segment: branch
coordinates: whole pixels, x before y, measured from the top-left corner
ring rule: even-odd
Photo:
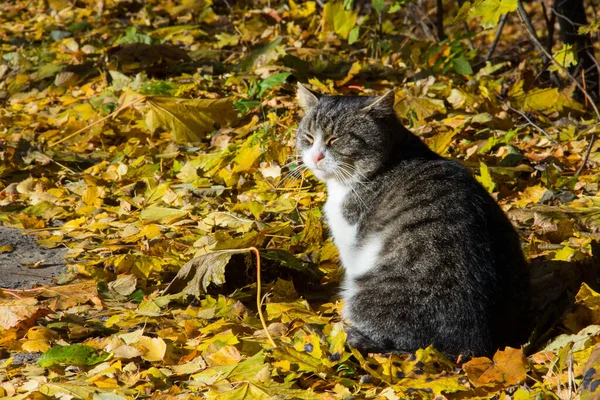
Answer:
[[[594,111],[599,121],[600,119],[600,112],[591,96],[578,80],[572,76],[566,67],[565,67],[552,56],[544,47],[539,40],[531,23],[531,22],[524,9],[521,0],[518,0],[518,13],[521,19],[524,24],[531,39],[539,50],[543,53],[544,57],[550,60],[564,73],[568,76],[568,77],[584,95],[594,110]]]
[[[582,163],[575,175],[575,177],[578,177],[584,169],[590,155],[591,150],[595,140],[595,135],[592,135],[590,142],[587,148],[586,153],[582,161]]]
[[[137,103],[138,103],[147,99],[147,96],[143,96],[134,100],[127,104],[120,107],[116,110],[108,115],[94,122],[67,136],[48,145],[49,148],[53,147],[58,144],[70,139],[84,131],[115,116],[123,110],[132,106]]]
[[[553,138],[547,132],[537,125],[529,118],[523,113],[520,111],[507,104],[506,104],[508,108],[512,111],[517,113],[527,120],[528,124],[529,124],[535,128],[544,135],[551,141],[555,144],[559,143]]]
[[[502,31],[504,27],[508,17],[508,14],[503,14],[500,19],[499,23],[494,40],[486,56],[485,61],[486,62],[490,60],[496,48],[498,43],[501,36]]]
[[[443,15],[443,4],[442,0],[437,0],[437,18],[436,22],[437,30],[438,37],[440,41],[444,40],[446,37],[444,30]]]

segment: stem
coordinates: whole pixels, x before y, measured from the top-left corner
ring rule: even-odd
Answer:
[[[255,253],[256,260],[257,276],[257,294],[256,299],[259,317],[262,325],[265,331],[265,333],[271,345],[276,349],[277,346],[270,334],[268,330],[264,316],[262,312],[262,307],[261,284],[261,278],[260,271],[261,273],[260,262],[260,255],[259,250],[254,247],[250,247],[249,250]]]
[[[441,0],[437,0],[437,21],[436,21],[438,37],[440,41],[445,40],[446,36],[444,32],[443,13],[443,1]]]
[[[529,118],[523,113],[520,111],[512,107],[507,104],[507,107],[511,110],[517,113],[527,120],[528,124],[529,124],[535,128],[544,135],[551,141],[555,144],[559,143],[553,138],[547,132],[537,125]]]
[[[500,19],[499,23],[494,40],[486,56],[485,60],[486,62],[490,60],[496,48],[501,36],[501,34],[507,20],[508,14],[503,14]]]
[[[590,142],[588,146],[581,165],[577,171],[574,177],[578,177],[586,166],[591,150],[595,140],[595,136],[593,135],[590,140]]]
[[[142,96],[119,108],[110,114],[104,117],[99,120],[94,122],[79,130],[61,139],[48,145],[49,148],[54,147],[54,146],[72,138],[90,128],[110,118],[111,118],[119,113],[123,110],[139,102],[146,100],[148,96]]]

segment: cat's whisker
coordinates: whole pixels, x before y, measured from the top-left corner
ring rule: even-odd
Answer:
[[[303,165],[303,162],[300,160],[295,160],[290,162],[289,162],[281,166],[282,169],[287,167],[290,166],[296,165],[298,166]]]
[[[349,174],[348,171],[344,170],[341,166],[337,166],[339,167],[333,169],[333,172],[337,179],[350,188],[350,189],[354,194],[357,199],[359,204],[363,209],[363,211],[367,211],[368,207],[360,195],[349,180],[343,174]],[[347,175],[351,178],[353,176]]]
[[[362,206],[365,212],[369,209],[362,197],[351,183],[358,183],[360,184],[368,190],[370,190],[370,188],[364,183],[360,181],[354,180],[351,173],[344,168],[345,167],[340,166],[339,169],[342,173],[349,175],[347,176],[353,180],[350,183],[348,179],[345,179],[346,184],[351,188],[351,190],[355,195],[357,199]]]
[[[355,179],[351,171],[348,171],[348,167],[355,168],[350,165],[346,166],[342,165],[339,165],[338,168],[348,175],[348,178],[351,179],[352,183],[357,183],[364,187],[368,191],[372,192],[371,186],[366,185],[371,182],[367,179],[367,181],[365,182]],[[355,172],[359,173],[356,171],[355,171]]]
[[[280,181],[276,187],[279,188],[287,186],[287,184],[294,180],[296,180],[302,176],[302,175],[308,168],[307,166],[302,164],[293,170],[289,171]]]
[[[368,178],[363,174],[354,166],[346,162],[342,161],[338,161],[338,164],[345,167],[357,175],[365,181],[370,183],[370,179]]]

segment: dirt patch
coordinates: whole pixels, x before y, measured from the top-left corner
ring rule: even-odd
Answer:
[[[0,287],[9,289],[30,288],[34,286],[53,284],[55,278],[65,271],[66,263],[64,256],[68,250],[61,248],[47,249],[38,245],[34,237],[24,234],[20,229],[9,228],[0,226],[0,246],[3,250],[0,254]],[[42,261],[35,269],[30,267]]]

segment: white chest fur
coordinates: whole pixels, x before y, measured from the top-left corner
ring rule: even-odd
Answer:
[[[350,224],[343,215],[343,205],[350,190],[350,188],[341,184],[336,181],[327,181],[328,193],[328,197],[324,209],[328,224],[332,234],[335,244],[339,251],[342,264],[346,271],[346,279],[343,294],[345,299],[347,300],[354,295],[355,290],[353,280],[371,269],[376,265],[377,258],[382,247],[382,243],[380,239],[376,237],[364,239],[359,243],[357,237],[357,225]]]

